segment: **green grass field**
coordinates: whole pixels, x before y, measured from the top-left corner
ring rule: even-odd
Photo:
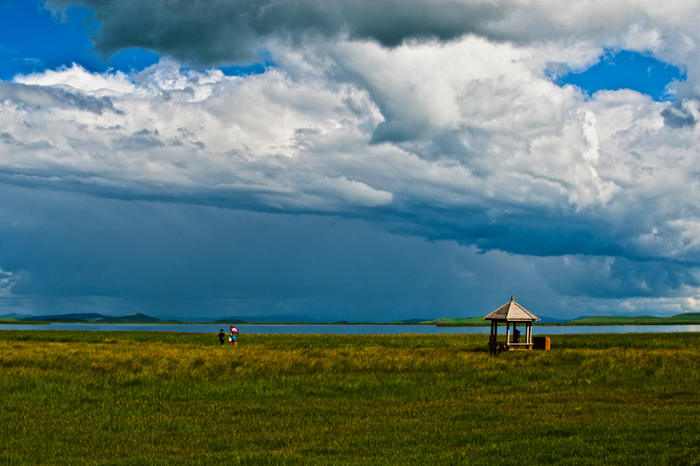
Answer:
[[[141,464],[350,464],[363,465],[406,464],[482,465],[543,464],[700,465],[700,334],[553,335],[552,351],[487,354],[485,335],[241,335],[239,347],[220,346],[215,335],[150,332],[0,331],[0,465],[53,464],[77,465],[86,464],[136,465]]]

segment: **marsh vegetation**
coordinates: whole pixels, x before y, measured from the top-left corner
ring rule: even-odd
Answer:
[[[700,464],[700,339],[698,334],[565,335],[553,336],[552,351],[518,352],[489,356],[484,335],[459,334],[417,335],[241,335],[239,347],[219,346],[216,335],[155,332],[0,331],[0,465],[51,464],[214,464],[452,464],[487,465],[510,464]]]

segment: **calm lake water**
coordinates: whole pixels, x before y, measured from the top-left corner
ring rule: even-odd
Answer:
[[[319,324],[315,325],[303,324],[296,325],[236,324],[241,334],[258,334],[262,333],[279,334],[410,334],[470,333],[488,334],[491,327],[439,327],[431,325],[329,325]],[[12,324],[0,324],[0,330],[77,330],[100,331],[151,331],[197,333],[218,333],[221,328],[228,332],[228,324],[123,324],[55,323],[38,325]],[[596,333],[655,333],[700,332],[700,325],[616,325],[594,326],[541,326],[533,325],[533,335],[581,334]],[[505,334],[505,327],[499,326],[499,333]]]

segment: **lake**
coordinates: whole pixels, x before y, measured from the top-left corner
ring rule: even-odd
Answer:
[[[281,334],[311,334],[315,333],[328,334],[444,334],[466,333],[488,334],[491,327],[439,327],[432,325],[385,325],[301,324],[236,324],[241,334],[258,334],[262,333]],[[54,323],[37,325],[23,324],[0,324],[0,330],[77,330],[100,331],[151,331],[197,333],[218,333],[221,328],[228,332],[229,324],[108,324],[86,323]],[[592,333],[655,333],[700,332],[700,325],[612,325],[590,326],[543,326],[533,325],[533,335],[583,334]],[[505,327],[499,324],[499,334],[505,334]]]

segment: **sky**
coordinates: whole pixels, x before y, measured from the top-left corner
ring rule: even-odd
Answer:
[[[76,312],[122,315],[136,312],[177,319],[277,316],[303,320],[388,322],[402,319],[485,316],[511,297],[537,315],[565,319],[586,315],[670,315],[700,311],[700,131],[695,123],[700,117],[700,3],[675,0],[589,0],[572,4],[555,0],[148,0],[0,0],[0,314],[39,315]]]

